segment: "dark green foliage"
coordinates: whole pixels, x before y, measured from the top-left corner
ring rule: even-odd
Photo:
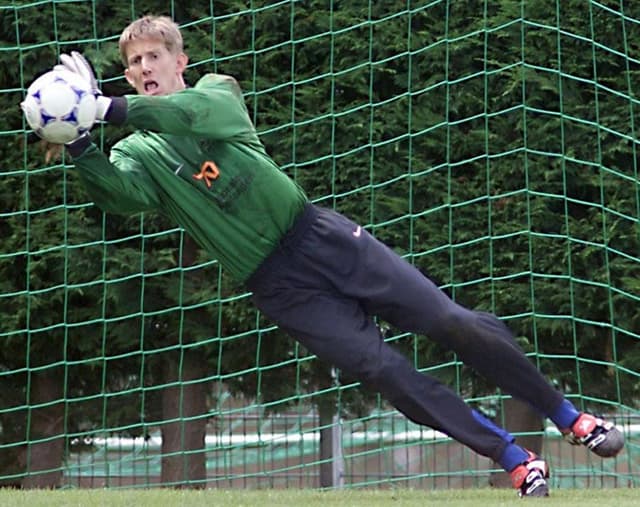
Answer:
[[[0,17],[0,98],[4,124],[0,146],[3,212],[0,228],[3,240],[0,258],[2,407],[24,405],[29,368],[64,361],[70,432],[118,427],[139,435],[157,414],[155,383],[165,348],[198,346],[210,361],[212,378],[277,410],[287,405],[277,400],[331,386],[326,366],[305,359],[307,354],[255,312],[246,294],[200,253],[194,266],[182,268],[182,233],[159,216],[122,218],[104,215],[90,204],[68,161],[46,165],[35,145],[28,145],[18,104],[29,81],[55,64],[59,52],[80,49],[92,60],[107,94],[131,93],[123,78],[117,47],[119,32],[130,20],[149,12],[172,15],[182,26],[190,62],[186,78],[192,83],[206,71],[235,75],[245,90],[247,105],[270,154],[319,204],[334,207],[368,226],[382,240],[414,263],[460,303],[504,316],[522,344],[560,388],[628,406],[638,399],[640,304],[640,238],[637,146],[640,20],[639,2],[529,1],[410,2],[391,8],[392,2],[338,1],[270,2],[223,1],[170,2],[145,0],[128,3],[107,1],[33,4],[17,2]],[[406,337],[390,326],[385,333],[415,358],[417,366],[454,381],[461,365],[437,366],[451,357],[422,337]],[[494,389],[466,373],[458,389],[468,396],[480,396]],[[124,132],[100,127],[94,135],[107,150]],[[353,411],[362,411],[361,394],[342,391],[342,404],[354,397]],[[624,3],[625,19],[601,7],[607,3],[614,12]],[[4,429],[16,414],[0,413]]]

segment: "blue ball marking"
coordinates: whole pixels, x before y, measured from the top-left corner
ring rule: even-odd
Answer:
[[[73,107],[75,108],[68,114],[61,118],[61,120],[78,124],[78,120],[76,112],[77,111],[77,107]]]
[[[78,88],[72,85],[69,85],[72,90],[73,90],[77,97],[77,102],[79,102],[87,93],[85,90]]]
[[[43,126],[44,126],[51,122],[56,120],[57,119],[53,116],[47,114],[42,110],[41,109],[40,114],[41,118]]]

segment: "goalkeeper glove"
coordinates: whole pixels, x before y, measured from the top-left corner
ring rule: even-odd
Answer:
[[[56,65],[53,69],[60,69],[70,71],[80,76],[90,85],[92,92],[96,99],[96,120],[104,121],[112,104],[112,99],[103,95],[98,85],[92,66],[82,54],[76,51],[72,51],[70,55],[61,53],[60,58],[61,64]]]

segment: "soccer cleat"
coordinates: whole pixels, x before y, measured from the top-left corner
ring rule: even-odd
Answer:
[[[613,423],[604,420],[587,413],[582,413],[574,423],[566,436],[569,442],[574,445],[584,445],[595,454],[601,457],[613,457],[617,455],[624,446],[624,437],[621,431],[618,430]]]
[[[541,458],[529,450],[529,458],[510,472],[513,487],[518,490],[519,497],[544,497],[549,496],[549,492],[548,485],[546,480],[549,476],[549,469],[547,463]]]

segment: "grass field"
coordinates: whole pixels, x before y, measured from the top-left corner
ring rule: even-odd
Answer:
[[[555,490],[549,498],[535,499],[519,499],[513,490],[476,489],[437,491],[405,490],[344,490],[340,491],[288,490],[221,490],[187,491],[154,489],[150,490],[88,490],[29,491],[0,490],[0,505],[14,507],[214,507],[267,507],[272,506],[295,507],[384,507],[469,506],[512,506],[524,501],[526,505],[539,502],[546,507],[594,506],[607,507],[637,507],[640,503],[640,491],[632,489]]]

